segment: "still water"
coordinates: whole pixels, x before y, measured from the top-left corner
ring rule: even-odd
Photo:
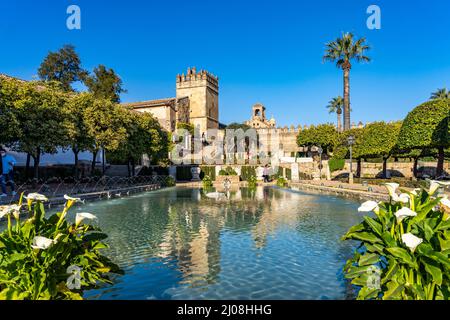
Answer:
[[[357,211],[358,204],[354,201],[330,196],[313,195],[300,192],[261,187],[254,191],[243,189],[232,192],[224,200],[207,199],[200,189],[172,188],[127,198],[87,204],[75,210],[92,212],[98,216],[99,224],[109,236],[110,249],[104,252],[124,269],[126,275],[115,277],[115,285],[86,292],[85,298],[90,299],[323,299],[346,299],[352,296],[350,285],[343,279],[342,268],[354,249],[354,243],[340,241],[340,237],[354,224],[362,220]]]

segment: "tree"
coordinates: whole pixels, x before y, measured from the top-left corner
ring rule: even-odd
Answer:
[[[15,111],[14,103],[18,98],[18,94],[20,86],[22,82],[15,79],[0,76],[0,137],[0,145],[9,145],[17,142],[19,138],[20,134],[20,125],[17,118],[17,114]]]
[[[73,91],[72,84],[78,81],[83,81],[87,75],[87,73],[81,66],[81,62],[79,57],[75,50],[75,47],[71,45],[66,45],[57,52],[50,52],[39,67],[38,74],[41,80],[48,81],[56,81],[60,83],[64,91]]]
[[[121,78],[117,75],[113,69],[107,69],[104,65],[100,65],[94,69],[94,75],[86,77],[85,83],[91,93],[93,93],[95,98],[108,99],[116,103],[120,103],[120,94],[128,92],[123,88],[123,84]]]
[[[364,54],[371,48],[366,43],[366,38],[354,39],[353,33],[344,33],[342,37],[326,44],[326,50],[323,59],[326,61],[335,62],[337,67],[342,69],[344,74],[344,130],[350,130],[350,110],[351,106],[350,101],[350,71],[352,67],[351,61],[355,60],[358,62],[369,62],[370,58]]]
[[[34,178],[39,179],[39,170],[40,158],[43,153],[48,153],[52,154],[56,153],[59,147],[65,147],[67,144],[67,134],[64,124],[64,114],[63,110],[65,102],[65,98],[62,93],[51,88],[43,86],[35,82],[25,82],[20,85],[17,99],[14,103],[17,120],[20,125],[20,135],[17,143],[13,144],[12,148],[18,151],[27,153],[34,159]]]
[[[344,105],[344,102],[342,97],[340,96],[333,98],[329,103],[327,107],[329,111],[330,115],[332,113],[336,113],[337,117],[337,126],[338,132],[341,132],[342,130],[341,117],[342,113],[342,109]]]
[[[437,148],[438,152],[437,177],[442,175],[444,170],[445,149],[450,146],[449,122],[450,100],[439,99],[441,100],[431,100],[417,107],[409,113],[403,123],[397,144],[399,150],[405,150],[431,148]]]
[[[88,93],[82,93],[80,94],[72,95],[68,100],[65,106],[65,119],[64,123],[66,128],[68,143],[74,155],[74,175],[77,180],[78,178],[78,162],[79,164],[78,157],[79,153],[88,150],[94,143],[94,137],[90,136],[89,133],[88,128],[85,122],[85,112],[93,103],[94,99],[92,95]]]
[[[374,122],[365,127],[360,138],[361,143],[359,147],[359,156],[363,158],[372,158],[383,157],[383,177],[387,178],[387,161],[394,152],[397,141],[402,124],[401,122],[388,123],[382,122]]]
[[[443,89],[439,89],[431,95],[430,99],[433,100],[446,99],[450,99],[450,91],[449,91],[445,88],[441,88]]]
[[[318,146],[322,147],[323,151],[328,154],[331,150],[332,151],[338,140],[339,134],[333,124],[323,124],[316,126],[311,126],[310,128],[300,131],[297,137],[297,142],[299,146],[307,147]]]
[[[97,99],[92,96],[84,113],[84,122],[86,126],[88,134],[94,143],[89,148],[93,155],[93,158],[91,168],[92,174],[95,170],[96,160],[98,153],[102,149],[109,152],[116,150],[119,146],[127,137],[127,132],[123,125],[123,119],[121,109],[118,105],[107,99]],[[103,163],[103,175],[105,172],[105,167]]]
[[[164,142],[158,139],[158,130],[160,126],[157,120],[153,117],[151,113],[138,113],[124,108],[121,110],[123,125],[127,133],[127,138],[121,142],[118,148],[110,154],[113,159],[126,162],[128,166],[129,176],[135,176],[135,168],[136,164],[142,157],[145,154],[150,157],[161,147]]]

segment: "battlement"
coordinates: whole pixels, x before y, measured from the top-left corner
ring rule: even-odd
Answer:
[[[281,134],[297,134],[302,131],[310,129],[313,125],[299,125],[296,127],[293,125],[289,126],[280,127],[280,126],[272,128],[256,128],[257,131],[264,134],[272,133]],[[366,127],[369,123],[363,124],[361,121],[357,124],[353,123],[351,127],[353,128],[351,129],[358,128],[362,128]]]
[[[195,67],[191,68],[188,68],[186,76],[184,73],[180,75],[179,73],[176,77],[176,81],[177,85],[195,85],[195,82],[202,81],[207,81],[207,83],[213,86],[218,89],[219,85],[219,78],[205,70],[200,70],[198,73]]]

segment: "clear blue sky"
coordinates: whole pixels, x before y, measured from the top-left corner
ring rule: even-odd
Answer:
[[[185,71],[188,66],[206,69],[220,77],[220,120],[224,123],[248,120],[253,103],[260,102],[266,105],[268,116],[274,115],[279,125],[310,124],[335,121],[335,116],[328,114],[325,107],[330,98],[342,94],[342,72],[331,64],[323,64],[322,59],[325,43],[348,31],[367,38],[373,49],[370,54],[374,61],[367,65],[355,65],[351,75],[353,115],[352,121],[398,120],[403,118],[412,107],[428,99],[431,92],[440,87],[450,88],[450,0],[413,1],[403,0],[318,0],[266,1],[224,0],[158,1],[130,0],[126,1],[88,0],[16,0],[0,2],[0,72],[27,79],[33,79],[42,60],[50,50],[55,51],[65,44],[75,44],[85,68],[92,70],[97,64],[104,64],[114,69],[121,76],[128,91],[121,99],[125,102],[175,96],[175,75]],[[66,27],[66,9],[71,4],[80,5],[82,12],[82,31],[69,31]],[[369,30],[366,26],[366,9],[371,4],[380,5],[382,12],[382,30]]]

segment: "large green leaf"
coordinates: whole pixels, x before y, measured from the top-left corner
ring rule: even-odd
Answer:
[[[425,269],[432,277],[434,281],[435,282],[439,285],[442,285],[443,275],[441,269],[437,263],[437,262],[428,259],[426,260],[424,259],[423,263],[425,267]]]
[[[364,241],[371,243],[379,243],[383,241],[372,233],[364,232],[355,232],[357,233],[352,233],[348,235],[348,238]]]
[[[383,231],[382,230],[382,225],[373,219],[373,218],[366,216],[364,218],[365,221],[378,236],[381,236]]]
[[[416,265],[415,261],[414,260],[408,252],[408,251],[402,248],[398,247],[393,247],[391,248],[387,248],[386,251],[387,251],[395,257],[401,259],[402,262],[407,264],[412,267],[415,267]]]
[[[396,246],[396,242],[389,232],[385,231],[382,235],[383,242],[384,241],[387,245],[387,246],[392,247]]]
[[[387,290],[384,294],[383,296],[383,300],[397,300],[401,299],[401,294],[404,289],[404,287],[405,286],[401,285],[395,281],[391,281],[387,283]]]
[[[360,258],[358,262],[359,266],[364,266],[373,265],[379,261],[379,255],[377,254],[371,253],[367,253],[360,257]]]

